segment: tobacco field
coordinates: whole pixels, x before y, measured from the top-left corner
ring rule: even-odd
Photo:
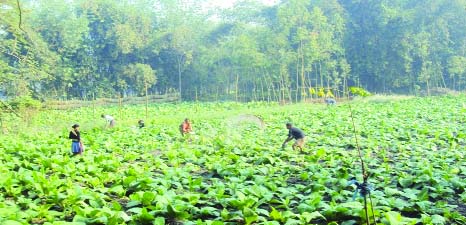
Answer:
[[[210,225],[233,224],[327,224],[338,225],[365,224],[364,201],[348,181],[353,177],[362,182],[362,173],[348,104],[351,104],[358,140],[369,175],[368,181],[371,187],[372,206],[368,205],[371,224],[466,224],[466,163],[465,156],[466,134],[466,109],[463,104],[466,100],[465,96],[447,97],[413,98],[396,101],[357,101],[339,104],[333,107],[316,104],[281,105],[268,103],[190,103],[150,105],[147,119],[144,106],[134,106],[41,111],[31,115],[27,124],[10,114],[5,120],[12,126],[0,136],[0,224],[12,225],[27,224],[61,225],[66,224],[205,224]],[[293,151],[290,143],[282,150],[281,145],[287,134],[285,122],[291,122],[307,134],[307,142],[303,152]],[[68,133],[73,123],[80,123],[82,138],[86,148],[82,155],[72,157]],[[193,121],[194,134],[187,140],[180,137],[178,126],[186,116]],[[112,114],[118,123],[114,129],[104,129],[105,122],[100,117],[101,113]],[[244,115],[257,115],[266,125],[262,128],[257,122]],[[139,130],[136,122],[141,118],[145,120],[147,126]]]

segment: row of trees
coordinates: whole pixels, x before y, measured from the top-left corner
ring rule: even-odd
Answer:
[[[326,95],[344,95],[349,86],[361,86],[373,92],[392,92],[413,94],[439,87],[462,90],[466,89],[466,0],[284,0],[270,7],[253,0],[238,1],[232,8],[221,9],[208,6],[211,1],[205,0],[67,0],[2,0],[0,6],[0,92],[12,96],[30,94],[39,98],[75,98],[114,97],[120,95],[144,95],[147,90],[152,93],[178,90],[184,100],[202,99],[211,100],[225,99],[234,100],[285,100],[296,101]]]

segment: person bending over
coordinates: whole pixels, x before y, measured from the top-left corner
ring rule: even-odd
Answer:
[[[324,100],[326,101],[324,102],[328,105],[326,106],[335,105],[336,105],[336,100],[332,98],[328,98]]]
[[[140,119],[138,122],[138,127],[140,128],[144,128],[145,126],[144,121]]]
[[[286,127],[289,131],[287,139],[286,139],[282,145],[282,148],[285,148],[287,142],[292,141],[290,140],[295,139],[295,143],[292,146],[293,150],[295,150],[297,148],[299,148],[301,152],[305,142],[305,135],[303,131],[298,128],[294,127],[293,126],[291,123],[287,123],[286,126]]]
[[[180,126],[180,131],[182,136],[184,136],[192,132],[192,128],[190,120],[187,117]]]
[[[110,128],[114,127],[115,123],[115,121],[114,117],[110,116],[111,115],[106,115],[102,114],[101,117],[105,119],[107,121],[108,125],[109,129]]]

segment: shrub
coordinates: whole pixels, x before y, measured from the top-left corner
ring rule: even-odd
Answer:
[[[25,95],[27,96],[21,96],[17,97],[12,100],[8,102],[11,107],[15,109],[37,109],[41,107],[41,102],[32,98],[33,97],[29,96]]]
[[[362,88],[358,87],[350,87],[349,89],[351,93],[352,94],[358,96],[365,97],[373,95],[368,91]]]

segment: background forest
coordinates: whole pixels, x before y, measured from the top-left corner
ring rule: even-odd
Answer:
[[[181,92],[182,100],[231,100],[250,101],[254,100],[299,101],[329,94],[342,96],[349,86],[359,86],[376,93],[428,94],[439,87],[463,91],[466,87],[466,0],[284,0],[272,5],[250,0],[238,1],[231,7],[214,7],[206,0],[21,0],[0,0],[0,96],[9,97],[28,95],[38,99],[90,99],[100,97],[143,96],[147,87],[149,93]]]

